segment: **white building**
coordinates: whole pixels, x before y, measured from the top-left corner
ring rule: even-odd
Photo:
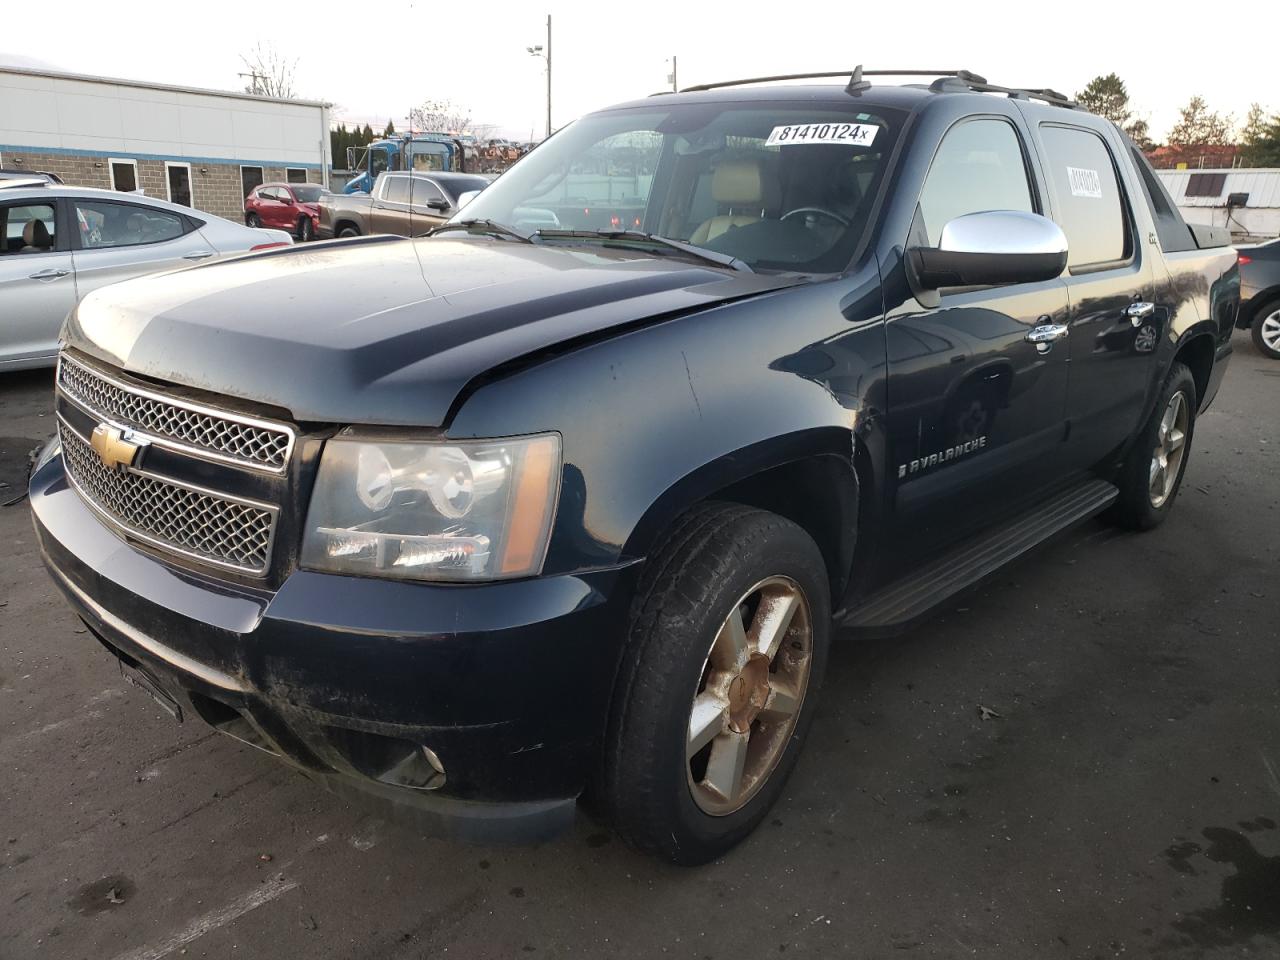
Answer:
[[[1245,242],[1280,237],[1280,169],[1267,168],[1160,170],[1156,172],[1187,222],[1225,227],[1231,231],[1234,240]]]
[[[278,181],[326,183],[330,165],[329,104],[314,101],[286,100],[245,94],[0,66],[0,167],[55,172],[67,183],[128,191],[133,189],[232,219],[241,219],[245,194],[260,182]]]

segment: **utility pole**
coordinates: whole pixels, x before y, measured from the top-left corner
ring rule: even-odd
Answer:
[[[677,60],[677,56],[673,55],[670,59],[671,65],[671,71],[667,78],[671,86],[673,92],[678,92]]]

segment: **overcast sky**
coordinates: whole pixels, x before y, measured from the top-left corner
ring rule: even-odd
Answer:
[[[237,0],[198,5],[148,5],[154,12],[122,15],[123,7],[94,0],[65,0],[57,6],[57,29],[42,29],[29,18],[0,38],[0,62],[26,59],[74,72],[224,89],[242,85],[240,55],[261,40],[297,62],[296,85],[299,96],[333,101],[336,117],[382,127],[390,116],[401,127],[410,107],[427,99],[451,99],[509,138],[541,136],[545,122],[545,64],[525,51],[530,44],[545,43],[545,14],[553,15],[553,120],[557,127],[594,108],[666,88],[667,58],[678,55],[680,85],[745,76],[846,68],[860,62],[869,67],[968,68],[1002,85],[1049,86],[1072,95],[1097,74],[1116,71],[1127,84],[1134,107],[1161,140],[1177,117],[1177,108],[1197,93],[1241,122],[1252,100],[1280,111],[1280,79],[1273,52],[1246,55],[1247,39],[1280,36],[1280,1],[1264,0],[1232,23],[1231,5],[1209,18],[1187,16],[1189,5],[1086,0],[1056,6],[1006,0],[960,4],[938,0],[880,3],[755,2],[701,4],[655,0],[629,4],[559,0],[446,4],[421,0],[328,3],[318,0],[296,9]]]

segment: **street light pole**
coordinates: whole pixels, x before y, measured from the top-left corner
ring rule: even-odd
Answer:
[[[672,69],[669,78],[673,92],[679,92],[677,70],[677,56],[673,55],[671,58]]]
[[[546,92],[546,137],[550,138],[552,131],[552,54],[551,50],[552,34],[552,25],[551,14],[547,15],[547,37],[545,46],[539,45],[527,47],[527,52],[531,55],[544,58],[546,62],[547,87]]]
[[[548,13],[547,21],[546,61],[547,67],[547,96],[546,138],[550,137],[552,133],[552,118],[551,114],[552,106],[552,18]]]

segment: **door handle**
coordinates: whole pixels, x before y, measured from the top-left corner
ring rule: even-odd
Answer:
[[[209,258],[215,255],[210,251],[196,251],[183,255],[183,259],[193,261],[197,261]]]
[[[1138,301],[1134,301],[1124,308],[1124,314],[1129,318],[1132,326],[1136,328],[1141,326],[1143,322],[1152,316],[1155,310],[1155,306],[1152,302]]]
[[[59,279],[68,275],[70,271],[59,269],[49,268],[30,275],[28,278],[45,281]]]
[[[1026,341],[1039,345],[1050,345],[1066,336],[1069,329],[1066,324],[1047,323],[1038,325],[1030,330],[1026,335]]]

